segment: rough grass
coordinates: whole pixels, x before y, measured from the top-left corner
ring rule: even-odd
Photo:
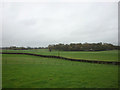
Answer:
[[[55,51],[49,52],[48,49],[38,49],[36,50],[3,50],[3,52],[22,52],[33,53],[45,55],[54,55],[59,56],[57,55],[70,58],[80,59],[91,60],[108,61],[119,61],[118,58],[118,50],[104,51]]]
[[[2,71],[2,77],[3,83],[2,81],[3,88],[117,88],[118,86],[118,66],[114,65],[93,64],[91,63],[77,62],[67,61],[59,59],[47,58],[38,57],[34,56],[22,55],[10,55],[4,54],[2,58],[2,64],[3,62]]]

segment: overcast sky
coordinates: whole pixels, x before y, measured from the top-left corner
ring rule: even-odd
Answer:
[[[34,47],[48,46],[49,44],[66,43],[64,44],[75,43],[85,43],[83,42],[93,43],[102,42],[107,43],[118,44],[118,3],[116,2],[103,2],[97,3],[99,2],[87,3],[23,3],[18,3],[12,2],[14,3],[4,3],[3,8],[3,19],[2,42],[2,46],[14,46],[12,45],[21,46],[36,46]]]

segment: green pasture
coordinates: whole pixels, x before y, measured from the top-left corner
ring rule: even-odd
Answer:
[[[3,50],[3,52],[23,52],[32,53],[46,55],[53,55],[66,57],[71,58],[79,59],[92,60],[107,61],[118,61],[118,50],[104,51],[55,51],[49,52],[49,50],[47,49],[35,49],[37,50],[34,49],[32,50]]]
[[[35,56],[21,55],[11,55],[6,54],[2,55],[2,84],[3,88],[118,88],[118,66],[116,65],[110,65],[98,64],[81,62],[77,62],[64,60],[60,59],[48,58],[44,58]],[[39,52],[37,53],[44,54],[48,51],[37,51]],[[56,53],[57,55],[57,52],[53,52],[51,53]],[[35,52],[33,51],[32,51],[30,52]],[[48,54],[50,52],[46,53]],[[67,53],[65,52],[64,52],[62,53]],[[75,52],[73,53],[78,53],[76,52]],[[102,53],[107,53],[105,52],[104,52]],[[65,54],[66,56],[68,55],[66,54]]]

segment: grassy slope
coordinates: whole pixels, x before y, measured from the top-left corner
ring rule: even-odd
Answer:
[[[110,51],[98,51],[94,52],[88,51],[61,51],[59,52],[60,56],[62,56],[72,58],[82,59],[91,60],[96,60],[111,61],[118,61],[118,51],[117,50],[114,50]],[[3,52],[24,52],[33,53],[47,55],[58,55],[58,51],[54,51],[50,52],[46,49],[40,49],[38,50],[3,50]]]
[[[3,68],[2,66],[3,72],[3,88],[10,88],[14,87],[19,88],[59,88],[111,88],[118,87],[118,66],[112,65],[93,64],[89,63],[75,62],[67,61],[59,59],[41,58],[41,57],[22,55],[10,55],[4,54],[3,57]]]

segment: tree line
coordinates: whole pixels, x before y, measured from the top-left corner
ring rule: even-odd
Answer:
[[[109,43],[103,43],[99,42],[101,43],[82,43],[84,44],[80,43],[76,43],[64,44],[59,43],[61,44],[49,45],[48,47],[50,51],[53,50],[67,51],[100,51],[111,50],[115,50],[119,48],[120,47]]]
[[[48,45],[48,47],[20,47],[14,46],[6,47],[2,47],[2,49],[17,50],[23,50],[38,49],[49,49],[50,53],[52,50],[67,51],[100,51],[111,50],[115,50],[120,49],[120,46],[114,45],[109,43],[105,43],[99,42],[101,43],[76,43],[64,44],[60,43],[58,44]]]
[[[2,47],[2,49],[3,49],[16,50],[24,50],[37,49],[47,49],[47,47],[19,47],[15,46],[11,46],[9,47]]]

